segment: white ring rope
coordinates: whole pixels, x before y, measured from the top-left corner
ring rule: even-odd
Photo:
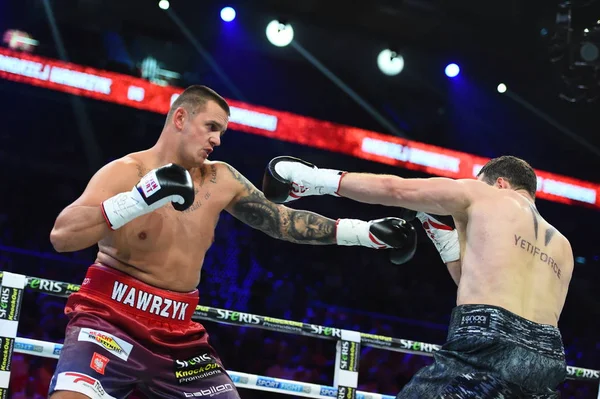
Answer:
[[[431,356],[439,349],[439,345],[364,333],[352,332],[345,330],[300,322],[280,319],[205,306],[197,306],[192,319],[208,320],[216,322],[264,329],[298,335],[310,336],[316,338],[335,340],[345,340],[344,335],[350,333],[360,336],[360,344],[387,350]],[[337,388],[328,386],[262,376],[232,371],[227,371],[237,387],[315,398],[337,397]],[[14,352],[58,359],[63,345],[54,343],[18,337],[14,337]],[[26,277],[25,288],[54,296],[67,297],[72,293],[79,290],[80,285],[34,277]],[[593,381],[600,381],[600,371],[571,366],[567,366],[567,378],[576,380]],[[393,396],[356,391],[356,399],[393,399]],[[0,289],[2,286],[2,278],[4,273],[0,271]],[[20,306],[20,295],[16,306]],[[7,320],[0,319],[0,325]],[[16,275],[6,273],[6,277]],[[0,337],[10,337],[0,333]]]
[[[237,387],[264,391],[275,392],[283,394],[300,396],[312,398],[329,398],[338,396],[336,387],[301,382],[257,375],[227,370],[227,372]],[[25,338],[17,337],[14,346],[14,352],[43,357],[58,359],[63,345],[61,344]],[[356,399],[394,399],[394,396],[357,391]]]

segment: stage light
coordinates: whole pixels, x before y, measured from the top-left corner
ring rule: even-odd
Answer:
[[[497,91],[500,93],[505,93],[507,89],[506,85],[502,83],[500,83],[497,87]]]
[[[389,49],[385,49],[378,54],[377,61],[378,66],[382,73],[389,76],[394,76],[398,74],[403,70],[404,66],[404,60],[402,56],[393,51]]]
[[[28,52],[32,52],[35,47],[39,45],[39,42],[32,37],[29,33],[22,31],[10,29],[4,33],[3,38],[3,42],[7,44],[9,48],[16,50],[20,50]]]
[[[457,76],[460,72],[460,69],[458,65],[454,63],[450,63],[452,64],[447,65],[445,69],[445,73],[447,76],[452,78]]]
[[[221,10],[220,15],[222,20],[226,22],[230,22],[234,20],[236,16],[236,10],[231,7],[225,7]]]
[[[165,10],[169,9],[170,5],[169,1],[167,0],[160,0],[158,4],[158,5],[161,9]]]
[[[293,39],[294,33],[292,26],[288,24],[285,24],[277,20],[272,20],[267,26],[266,31],[266,35],[269,41],[274,45],[280,47],[284,47],[290,44]]]

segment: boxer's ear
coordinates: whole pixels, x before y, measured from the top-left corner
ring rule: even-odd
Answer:
[[[495,183],[495,185],[497,188],[504,189],[511,189],[511,187],[510,183],[506,179],[502,177],[498,177]]]

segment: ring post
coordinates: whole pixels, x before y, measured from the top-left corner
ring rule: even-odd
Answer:
[[[26,277],[22,275],[7,272],[3,272],[0,284],[0,399],[8,399],[8,392],[12,355],[14,348],[15,340],[17,336],[18,323],[24,289],[26,282]]]
[[[336,356],[334,376],[334,385],[337,389],[337,399],[356,399],[356,392],[358,385],[358,366],[359,362],[361,337],[359,332],[345,330],[341,330],[341,339],[336,342]]]

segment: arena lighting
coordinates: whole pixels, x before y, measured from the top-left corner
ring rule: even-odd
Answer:
[[[142,62],[140,66],[141,74],[142,78],[146,79],[153,83],[163,86],[169,85],[169,80],[179,79],[180,75],[179,73],[160,68],[158,61],[152,57],[146,57]]]
[[[579,54],[582,61],[590,66],[593,65],[600,66],[599,59],[600,35],[600,25],[596,25],[591,29],[585,29],[582,41],[580,45]]]
[[[504,83],[500,83],[497,87],[497,91],[500,93],[505,93],[507,89],[506,85]]]
[[[457,76],[460,72],[460,69],[458,65],[454,63],[450,63],[452,64],[447,65],[445,69],[445,73],[448,77],[453,78]]]
[[[3,38],[3,42],[7,44],[9,48],[16,50],[20,50],[24,51],[31,52],[35,46],[38,46],[39,42],[33,38],[29,33],[19,30],[9,29],[4,33]]]
[[[170,4],[168,0],[160,0],[158,4],[159,7],[164,10],[168,10],[170,6]]]
[[[281,22],[277,20],[272,20],[267,26],[266,31],[266,35],[270,43],[278,47],[284,47],[288,45],[292,42],[294,35],[293,27],[289,24]]]
[[[390,76],[394,76],[398,74],[403,71],[404,65],[404,60],[402,56],[393,51],[389,49],[385,49],[380,52],[377,58],[377,63],[380,71],[386,75]]]
[[[591,103],[600,98],[600,23],[584,29],[575,29],[572,24],[573,8],[585,8],[594,2],[589,2],[585,4],[575,4],[570,1],[563,1],[558,6],[555,25],[548,44],[550,61],[558,65],[563,86],[559,94],[559,98],[572,103]]]
[[[234,8],[230,7],[225,7],[221,10],[220,15],[222,20],[226,22],[230,22],[234,20],[236,16],[236,12]]]
[[[316,119],[234,100],[228,99],[231,109],[230,128],[237,131],[341,154],[396,167],[419,171],[430,175],[454,178],[473,178],[489,159],[474,155],[384,134]],[[172,86],[161,87],[143,79],[121,74],[0,48],[0,78],[31,85],[166,115],[173,99],[182,92],[183,88]],[[600,209],[600,184],[543,171],[535,170],[538,177],[537,198],[571,205],[576,205]],[[315,140],[315,132],[326,132],[326,138]]]

